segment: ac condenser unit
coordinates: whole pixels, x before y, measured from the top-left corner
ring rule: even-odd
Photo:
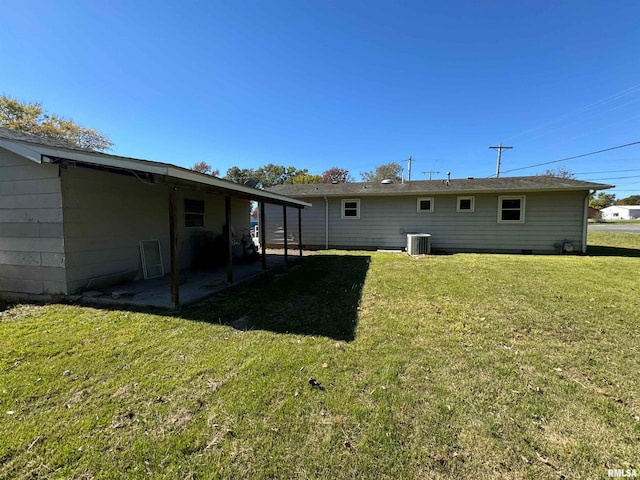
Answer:
[[[410,255],[431,254],[431,234],[407,234],[407,253]]]

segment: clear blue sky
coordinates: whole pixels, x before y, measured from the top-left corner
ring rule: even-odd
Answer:
[[[495,175],[496,152],[487,148],[501,142],[514,148],[503,153],[503,176],[543,173],[546,168],[563,166],[578,174],[578,178],[616,184],[618,198],[640,193],[640,145],[552,165],[514,171],[508,171],[640,140],[640,0],[496,1],[327,1],[248,1],[2,0],[0,15],[0,92],[22,100],[40,101],[46,109],[102,131],[115,142],[114,154],[168,162],[187,167],[204,160],[224,174],[229,167],[255,168],[271,162],[319,173],[333,166],[345,167],[360,181],[360,173],[381,164],[413,157],[412,179],[428,178],[427,170],[441,171],[433,177],[442,179],[449,170],[453,178]]]

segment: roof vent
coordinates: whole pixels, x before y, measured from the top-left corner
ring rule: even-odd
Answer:
[[[393,184],[393,180],[389,179],[385,179],[381,181],[381,184],[387,185],[389,184]]]

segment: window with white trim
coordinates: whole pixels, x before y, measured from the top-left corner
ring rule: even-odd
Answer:
[[[498,203],[498,223],[524,223],[525,219],[525,196],[499,196]]]
[[[342,199],[342,219],[360,219],[360,199]]]
[[[457,212],[474,212],[475,206],[475,196],[457,196]]]
[[[205,209],[203,200],[184,199],[184,217],[185,227],[204,227],[204,215]]]
[[[433,212],[434,210],[434,198],[432,197],[422,197],[417,199],[417,212],[420,213]]]

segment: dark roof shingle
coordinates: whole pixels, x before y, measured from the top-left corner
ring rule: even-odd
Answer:
[[[93,150],[84,148],[59,140],[54,139],[44,136],[39,136],[10,129],[4,127],[0,127],[0,138],[1,138],[40,145],[81,151],[86,152],[94,152]]]
[[[421,180],[402,183],[398,182],[389,184],[362,182],[330,184],[331,183],[313,184],[278,185],[267,190],[294,197],[342,196],[349,195],[399,195],[422,194],[464,193],[539,191],[602,190],[614,187],[612,185],[548,176],[540,175],[534,176],[492,178],[437,180]]]

